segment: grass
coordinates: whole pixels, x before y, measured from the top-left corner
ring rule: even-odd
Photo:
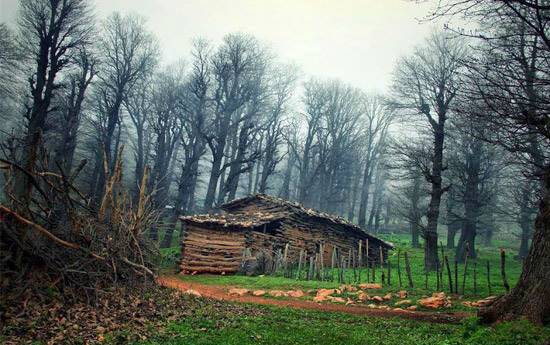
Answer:
[[[142,345],[166,344],[175,345],[192,345],[225,344],[229,345],[264,344],[312,344],[321,345],[348,344],[405,345],[409,344],[420,345],[456,345],[460,344],[501,345],[539,345],[550,336],[550,329],[536,327],[525,321],[498,324],[495,328],[478,326],[475,319],[466,320],[463,324],[434,324],[412,320],[398,319],[368,318],[336,313],[324,313],[315,311],[295,310],[287,308],[258,307],[259,313],[255,315],[247,315],[220,313],[214,308],[205,308],[185,319],[169,322],[166,329],[151,339],[136,343]]]
[[[166,321],[165,328],[152,338],[136,343],[140,345],[169,344],[198,344],[202,345],[213,344],[331,344],[367,344],[463,345],[539,345],[550,338],[550,327],[537,327],[524,320],[501,323],[491,327],[479,325],[475,318],[467,319],[460,324],[436,324],[400,318],[390,319],[370,317],[362,317],[344,314],[266,306],[250,305],[257,313],[240,314],[222,311],[215,307],[204,307],[184,319]],[[181,276],[181,279],[208,284],[235,286],[257,289],[304,289],[331,288],[339,286],[338,282],[298,280],[275,275],[250,277],[239,275],[197,275],[193,276]],[[500,294],[505,292],[501,279],[499,249],[478,247],[478,293],[473,295],[472,265],[468,272],[464,299],[476,299],[489,294],[485,270],[485,262],[489,261],[491,266],[491,294]],[[435,290],[435,273],[429,276],[427,290],[424,286],[423,250],[410,248],[407,235],[381,236],[394,243],[402,252],[407,251],[411,259],[414,289],[407,288],[403,258],[401,263],[403,268],[403,288],[409,291],[412,300]],[[507,276],[511,287],[515,284],[521,271],[521,262],[512,259],[513,248],[507,248]],[[392,287],[385,286],[379,294],[399,290],[396,266],[397,260],[397,251],[393,251],[390,257],[392,268]],[[164,268],[173,268],[178,258],[179,248],[162,249]],[[460,287],[462,283],[463,265],[459,265]],[[443,290],[448,292],[447,278],[445,273]],[[353,271],[347,271],[346,279],[352,279]],[[464,308],[458,303],[452,310]],[[453,253],[447,250],[452,262],[454,258]],[[380,281],[380,272],[378,268],[376,280]],[[362,281],[366,280],[363,272]]]

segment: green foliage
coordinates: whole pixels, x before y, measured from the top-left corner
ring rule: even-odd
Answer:
[[[164,248],[160,249],[161,255],[160,267],[165,269],[178,267],[177,266],[177,265],[180,259],[181,249],[178,247],[172,247],[168,248]]]

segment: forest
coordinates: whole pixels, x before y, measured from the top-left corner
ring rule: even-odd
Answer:
[[[226,32],[221,40],[210,40],[197,33],[185,58],[167,59],[159,38],[146,17],[131,10],[99,14],[93,0],[19,0],[15,21],[0,24],[0,166],[2,170],[0,200],[0,343],[229,344],[375,343],[380,344],[543,344],[550,339],[550,18],[550,3],[542,0],[429,0],[430,10],[417,20],[432,29],[412,50],[397,57],[385,91],[365,90],[343,79],[305,73],[301,65],[284,58],[270,43],[249,32]],[[361,264],[362,247],[328,267],[300,261],[292,270],[285,258],[265,275],[178,275],[176,262],[181,260],[180,244],[186,235],[181,216],[217,215],[222,204],[259,193],[298,203],[321,214],[333,215],[391,243],[395,249],[375,262]],[[420,309],[391,308],[374,298],[375,307],[361,307],[362,297],[372,302],[372,288],[389,300],[409,296]],[[316,288],[314,301],[300,295],[291,309],[276,303]],[[443,310],[431,310],[419,300],[445,296]],[[215,294],[238,295],[242,300],[220,301]],[[284,325],[289,339],[275,331]],[[386,338],[381,331],[387,327],[395,330]],[[339,291],[322,297],[322,289]],[[279,296],[268,291],[291,290]],[[235,317],[250,321],[236,324]]]

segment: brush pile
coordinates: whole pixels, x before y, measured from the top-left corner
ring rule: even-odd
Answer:
[[[122,168],[122,148],[117,155],[114,169],[109,169],[105,163],[105,171],[108,178],[101,202],[95,205],[82,194],[73,183],[86,164],[84,160],[70,175],[62,170],[59,164],[53,170],[46,160],[36,165],[35,171],[27,171],[15,162],[1,159],[6,181],[5,193],[7,200],[0,204],[0,286],[3,293],[24,295],[30,289],[37,289],[60,292],[61,299],[79,301],[85,299],[89,303],[96,301],[102,293],[115,286],[128,287],[153,282],[156,276],[155,270],[158,253],[155,245],[148,241],[144,233],[156,219],[156,212],[152,209],[146,190],[148,172],[146,168],[137,200],[133,202],[121,185],[123,166]],[[31,200],[19,200],[17,175],[25,174],[33,190]]]

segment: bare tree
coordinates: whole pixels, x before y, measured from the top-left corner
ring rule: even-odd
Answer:
[[[364,114],[362,119],[364,130],[365,142],[362,146],[364,147],[364,160],[362,170],[362,178],[358,219],[359,226],[364,227],[366,223],[367,206],[369,201],[370,187],[375,169],[381,155],[387,143],[387,137],[390,125],[394,119],[394,112],[387,105],[381,96],[373,95],[367,95],[364,99]]]
[[[134,178],[132,188],[134,200],[139,196],[139,187],[142,180],[145,168],[149,164],[150,152],[152,141],[152,132],[149,125],[149,120],[152,115],[152,109],[153,105],[151,100],[153,92],[151,78],[147,79],[143,78],[136,83],[136,87],[132,88],[124,97],[123,104],[135,129],[134,152],[135,161]]]
[[[59,73],[72,62],[71,56],[89,43],[93,27],[93,20],[89,3],[84,0],[37,0],[23,0],[20,5],[19,26],[21,39],[26,55],[36,63],[33,75],[29,78],[31,99],[25,116],[27,121],[21,154],[21,166],[28,172],[34,171],[38,153],[38,147],[45,128],[46,121],[50,112]],[[26,207],[30,200],[33,187],[28,174],[17,172],[14,190],[17,199]]]
[[[183,119],[185,115],[185,110],[181,108],[181,97],[185,97],[185,81],[183,65],[170,66],[155,76],[152,97],[152,108],[153,114],[149,119],[149,123],[154,139],[152,157],[153,164],[152,165],[150,182],[151,188],[155,190],[153,197],[153,203],[156,208],[162,210],[168,204],[169,190],[172,178],[173,167],[173,163],[183,128]],[[153,227],[150,232],[151,239],[155,241],[158,239],[157,228]]]
[[[103,161],[105,160],[109,169],[114,169],[112,155],[117,152],[122,123],[121,118],[121,106],[128,93],[140,79],[150,74],[156,65],[158,48],[155,40],[150,32],[146,28],[143,19],[134,15],[122,15],[114,12],[103,24],[103,32],[100,42],[100,52],[102,59],[102,72],[99,76],[99,80],[95,90],[95,99],[97,110],[97,118],[95,122],[99,137],[96,155],[95,176],[91,190],[97,200],[105,185],[105,171],[103,167]]]
[[[209,131],[204,135],[212,156],[212,163],[207,191],[204,204],[204,208],[208,210],[213,206],[218,183],[222,186],[219,191],[223,198],[226,194],[223,190],[223,177],[220,184],[220,178],[225,170],[223,162],[224,156],[232,154],[227,146],[228,141],[236,137],[240,127],[243,131],[240,137],[244,141],[251,123],[241,126],[249,116],[244,116],[238,111],[252,98],[256,85],[258,74],[263,68],[264,52],[257,40],[251,36],[239,34],[233,34],[225,37],[222,45],[211,59],[214,85],[213,96],[215,103],[213,117],[208,125]],[[240,170],[234,165],[235,173]]]
[[[426,180],[431,184],[430,201],[427,213],[427,225],[424,232],[425,266],[428,271],[434,269],[438,264],[438,238],[437,231],[441,199],[448,187],[443,186],[442,173],[445,168],[443,158],[445,135],[445,124],[448,118],[450,106],[458,91],[457,75],[461,67],[461,61],[465,56],[465,47],[460,41],[452,40],[446,35],[440,32],[434,32],[422,46],[417,47],[412,55],[404,58],[398,62],[394,77],[393,90],[395,97],[395,105],[399,108],[415,115],[421,115],[428,123],[433,139],[433,144],[429,171],[424,171]]]
[[[56,118],[56,123],[52,125],[60,135],[56,140],[53,151],[55,164],[59,167],[53,170],[61,169],[65,174],[70,175],[77,144],[78,134],[82,118],[82,108],[88,88],[98,72],[97,69],[98,62],[97,58],[86,49],[82,49],[75,59],[76,70],[70,73],[66,78],[65,84],[67,84],[58,100],[60,110],[59,114]]]

